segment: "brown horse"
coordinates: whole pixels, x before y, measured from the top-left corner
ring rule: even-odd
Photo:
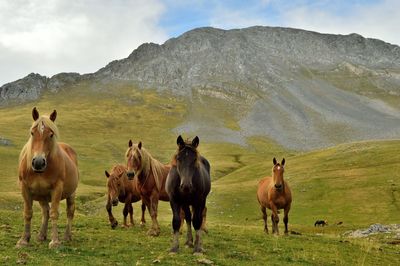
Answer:
[[[107,179],[108,198],[106,208],[109,216],[109,220],[112,228],[114,229],[118,224],[112,213],[112,206],[117,206],[118,202],[125,203],[123,211],[124,220],[123,227],[129,227],[134,225],[133,214],[133,210],[132,203],[141,200],[140,192],[137,189],[137,179],[132,180],[128,180],[127,174],[127,170],[126,166],[121,164],[117,164],[111,169],[110,173],[106,171],[105,172]],[[145,225],[145,219],[144,215],[146,207],[142,202],[142,208],[141,225]],[[130,224],[127,224],[127,218],[128,212],[130,217]]]
[[[284,209],[284,214],[285,234],[288,234],[288,214],[291,206],[292,198],[291,191],[289,186],[287,182],[283,179],[285,159],[279,164],[274,157],[273,159],[272,177],[266,177],[260,180],[258,187],[257,196],[263,215],[264,225],[264,231],[268,234],[267,221],[267,217],[266,208],[270,209],[272,212],[271,216],[273,233],[279,234],[278,227],[279,218],[278,213],[278,209]]]
[[[65,240],[71,240],[71,229],[75,208],[75,191],[77,187],[79,179],[77,164],[77,156],[74,150],[67,144],[58,142],[59,134],[58,130],[54,122],[57,116],[56,110],[53,111],[49,117],[45,116],[40,117],[36,108],[33,108],[32,115],[34,121],[30,129],[31,136],[21,151],[19,161],[19,181],[24,202],[24,217],[25,229],[23,234],[15,246],[20,247],[28,245],[31,235],[31,224],[33,200],[39,201],[42,211],[42,222],[38,238],[39,241],[44,241],[47,237],[48,220],[51,219],[52,223],[52,239],[48,246],[53,249],[60,245],[57,227],[57,223],[59,215],[58,209],[61,200],[66,199],[67,205],[67,215],[68,221],[65,233]],[[51,201],[51,208],[48,206]]]
[[[137,189],[141,195],[142,199],[149,211],[152,221],[152,227],[148,232],[149,235],[156,236],[160,235],[160,228],[157,219],[158,200],[169,201],[169,197],[165,189],[165,185],[166,179],[171,167],[170,165],[165,165],[154,159],[146,149],[142,147],[142,143],[140,142],[134,145],[130,139],[126,153],[127,163],[127,173],[129,180],[134,178],[138,180],[137,185]]]

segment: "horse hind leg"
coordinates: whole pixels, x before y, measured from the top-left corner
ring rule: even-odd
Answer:
[[[71,241],[72,239],[72,231],[71,233],[72,226],[72,222],[74,217],[75,207],[75,194],[72,195],[66,199],[67,205],[66,209],[67,211],[67,224],[65,233],[64,238],[67,241]]]
[[[267,219],[267,214],[266,209],[265,207],[261,207],[261,211],[263,215],[263,217],[262,217],[264,221],[264,232],[268,234]]]
[[[193,243],[192,226],[191,215],[192,215],[189,207],[187,206],[186,206],[182,208],[184,212],[184,216],[187,226],[187,239],[185,243],[186,246],[189,247],[193,248]],[[181,225],[183,222],[182,220]]]
[[[37,239],[41,242],[45,241],[47,238],[48,225],[49,217],[49,209],[50,209],[49,205],[47,201],[41,201],[39,202],[42,210],[42,221],[39,234],[38,235]]]
[[[208,233],[208,230],[206,224],[207,208],[206,206],[203,211],[202,220],[201,229],[206,233]]]

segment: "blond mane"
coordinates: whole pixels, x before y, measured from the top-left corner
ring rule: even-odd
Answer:
[[[53,141],[55,141],[56,142],[59,137],[59,131],[57,127],[54,122],[50,120],[51,119],[47,116],[42,116],[35,121],[34,121],[29,131],[29,133],[40,124],[43,123],[44,126],[49,128],[54,134]],[[32,148],[32,138],[31,134],[29,139],[21,151],[19,158],[19,164],[21,164],[24,159],[26,160],[25,165],[26,163],[26,169],[28,169],[31,167],[32,155],[33,157],[31,146]],[[53,145],[53,149],[56,149],[57,145]]]
[[[162,191],[161,190],[163,175],[164,177],[167,171],[164,165],[160,162],[152,157],[150,153],[144,148],[139,149],[137,145],[135,145],[137,144],[133,145],[131,149],[128,149],[127,154],[127,156],[130,151],[134,154],[139,153],[141,157],[141,168],[137,171],[136,171],[134,176],[138,178],[141,173],[143,173],[147,178],[152,172],[153,174],[158,191]]]

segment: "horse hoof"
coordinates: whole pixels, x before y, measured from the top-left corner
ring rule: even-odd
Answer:
[[[178,252],[179,248],[180,247],[175,246],[177,247],[173,247],[170,249],[170,253],[174,254]]]
[[[61,245],[61,242],[58,240],[53,240],[49,243],[49,247],[50,249],[57,248]]]
[[[148,231],[148,235],[156,237],[157,236],[159,236],[160,232],[160,231],[161,230],[151,229]]]
[[[21,239],[17,242],[16,247],[17,248],[21,248],[25,247],[29,245],[29,242],[25,239]]]
[[[185,244],[185,246],[187,246],[189,248],[193,248],[194,247],[193,242],[189,241],[188,240]]]
[[[44,242],[47,238],[47,236],[45,235],[39,234],[37,238],[37,241],[42,242]]]
[[[65,234],[64,236],[64,240],[70,242],[68,241],[72,241],[72,236],[69,234]]]
[[[145,222],[141,222],[140,225],[140,227],[145,227]]]
[[[117,227],[118,223],[116,220],[115,221],[111,223],[112,230],[113,229],[115,229]]]
[[[200,255],[204,253],[206,251],[201,247],[195,247],[193,253],[195,255]]]

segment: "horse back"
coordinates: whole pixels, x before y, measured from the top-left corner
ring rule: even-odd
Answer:
[[[76,166],[78,165],[77,156],[77,155],[73,148],[69,145],[65,143],[59,142],[59,146],[61,149],[65,154]]]

